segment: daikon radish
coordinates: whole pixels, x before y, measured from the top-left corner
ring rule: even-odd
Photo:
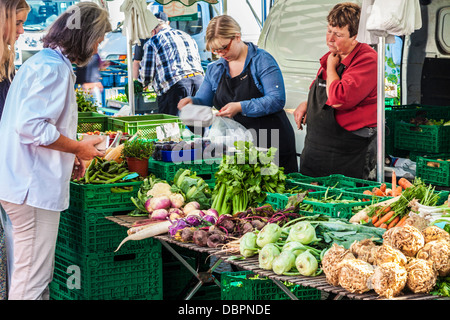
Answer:
[[[162,234],[167,233],[172,223],[171,221],[167,220],[150,226],[130,235],[129,235],[124,239],[122,241],[114,252],[117,252],[124,243],[130,240],[141,240]]]

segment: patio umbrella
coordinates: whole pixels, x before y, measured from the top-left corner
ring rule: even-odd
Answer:
[[[128,89],[129,105],[131,109],[131,114],[134,115],[135,113],[134,86],[132,72],[133,71],[132,64],[132,45],[140,43],[140,39],[150,38],[152,30],[158,25],[158,21],[151,11],[148,10],[146,0],[125,0],[120,9],[124,14],[123,32],[127,39],[127,51]]]
[[[420,6],[419,0],[363,0],[361,6],[361,16],[357,39],[360,42],[377,45],[378,58],[377,69],[378,69],[377,86],[377,180],[382,183],[384,179],[384,167],[385,157],[384,146],[385,132],[384,128],[385,120],[385,90],[384,86],[385,68],[385,42],[392,43],[395,36],[409,35],[422,26]]]

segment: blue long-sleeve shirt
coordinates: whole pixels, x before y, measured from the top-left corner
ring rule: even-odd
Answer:
[[[263,95],[262,97],[241,101],[242,114],[249,117],[257,117],[271,114],[279,111],[284,108],[286,99],[284,82],[281,71],[276,61],[271,54],[251,43],[246,43],[248,46],[248,51],[243,71],[249,67],[253,78],[257,87]],[[222,76],[225,71],[229,77],[229,67],[228,63],[225,59],[222,58],[208,65],[204,80],[198,91],[192,99],[194,104],[202,105],[213,106],[213,99]]]

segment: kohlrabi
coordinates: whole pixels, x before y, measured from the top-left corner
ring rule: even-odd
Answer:
[[[267,243],[259,252],[259,267],[265,270],[272,270],[272,267],[273,261],[280,253],[280,251],[276,245],[272,243]]]
[[[299,273],[304,276],[312,276],[316,275],[318,268],[318,262],[314,255],[312,254],[307,250],[302,253],[298,255],[295,261],[295,265]]]
[[[272,268],[275,273],[279,275],[281,275],[287,273],[295,266],[295,262],[296,258],[295,256],[292,252],[288,251],[283,251],[273,260],[272,264]]]
[[[282,228],[278,225],[275,223],[270,223],[265,225],[263,229],[258,233],[256,243],[260,248],[263,248],[266,244],[270,243],[274,243],[278,241],[282,233]]]
[[[256,233],[251,232],[249,232],[245,234],[240,238],[240,254],[245,257],[250,257],[254,255],[258,252],[258,248],[256,243],[257,237]]]
[[[316,234],[315,229],[313,225],[307,221],[300,221],[296,223],[290,228],[288,239],[287,237],[287,242],[293,241],[297,241],[303,244],[309,244],[314,242],[318,240],[316,236]]]

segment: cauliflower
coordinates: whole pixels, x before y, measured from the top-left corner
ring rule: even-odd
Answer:
[[[433,225],[434,226],[429,226],[423,230],[422,229],[422,233],[424,237],[425,244],[431,241],[436,240],[445,240],[450,241],[450,234],[446,231],[441,228],[438,227]]]
[[[373,253],[373,265],[380,265],[384,263],[390,262],[394,262],[399,264],[400,266],[404,266],[407,264],[407,260],[404,254],[399,250],[394,248],[388,244],[384,242],[381,246],[377,246]]]
[[[392,298],[400,294],[406,284],[407,280],[407,272],[405,267],[398,264],[394,262],[386,262],[376,267],[371,279],[371,283],[373,288],[380,296],[388,298]]]
[[[343,247],[334,243],[332,247],[328,250],[326,252],[321,262],[322,266],[322,270],[323,270],[326,277],[327,282],[334,286],[339,286],[339,270],[338,266],[339,262],[343,261],[344,259],[355,258],[351,252]]]
[[[171,186],[167,183],[163,182],[157,182],[159,183],[155,183],[151,189],[147,192],[147,196],[152,197],[166,196],[168,197],[172,194],[171,190]]]
[[[408,272],[406,287],[414,293],[429,293],[434,287],[436,283],[438,274],[437,270],[434,267],[433,262],[421,259],[411,259],[406,266],[407,274]]]
[[[410,225],[406,225],[401,227],[394,227],[386,231],[383,235],[384,244],[385,243],[397,249],[398,249],[406,256],[414,257],[419,250],[424,246],[424,238],[421,232],[416,228]]]
[[[374,272],[373,266],[365,261],[358,259],[346,259],[342,261],[338,264],[339,272],[339,285],[348,291],[352,293],[362,293],[366,292],[370,290],[369,283],[370,285],[370,279]]]
[[[434,267],[438,272],[440,276],[446,276],[450,274],[450,245],[448,241],[444,240],[434,240],[429,242],[418,252],[416,258],[421,259],[428,260],[434,263]]]

